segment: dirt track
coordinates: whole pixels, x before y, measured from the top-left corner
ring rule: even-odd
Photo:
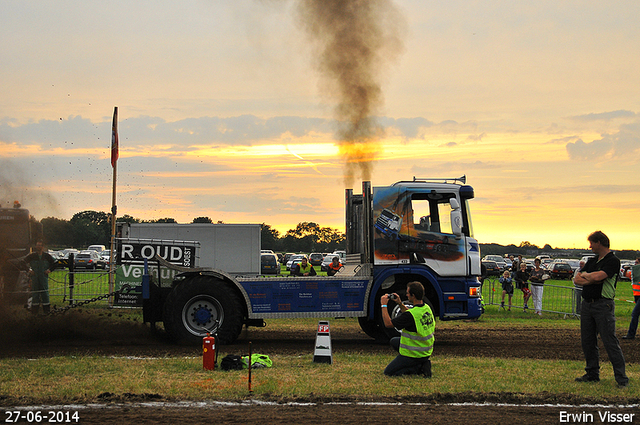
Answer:
[[[104,394],[94,402],[103,404],[104,408],[80,410],[81,423],[152,423],[157,424],[198,423],[214,419],[218,423],[258,422],[263,423],[361,423],[365,420],[372,423],[415,423],[419,422],[491,424],[524,421],[528,423],[559,423],[560,411],[579,412],[586,410],[597,416],[596,408],[531,407],[526,405],[564,405],[597,404],[601,400],[588,400],[568,394],[544,394],[524,399],[520,394],[472,394],[436,395],[408,400],[389,399],[375,400],[352,398],[336,400],[318,399],[291,400],[298,404],[220,406],[214,404],[188,408],[171,405],[138,406],[134,403],[167,403],[160,395],[126,395]],[[199,348],[177,346],[166,340],[162,331],[154,334],[144,325],[126,320],[115,324],[108,313],[74,313],[56,317],[12,323],[3,323],[0,332],[0,357],[36,358],[63,355],[191,356],[199,354]],[[509,358],[556,359],[583,360],[578,329],[518,328],[503,328],[489,329],[473,324],[461,325],[438,329],[437,355],[483,356]],[[302,331],[266,327],[262,329],[250,328],[244,331],[233,350],[240,352],[251,340],[254,351],[269,354],[309,354],[315,338],[315,328]],[[349,322],[332,321],[332,345],[335,354],[344,351],[389,352],[389,346],[375,342]],[[627,363],[639,364],[640,352],[635,341],[623,346]],[[480,403],[508,403],[512,406],[457,406],[450,403],[471,402]],[[622,413],[640,412],[638,408],[616,410]],[[364,404],[372,401],[382,402],[383,406]],[[0,395],[0,405],[7,405]],[[634,423],[640,423],[640,419],[634,417]]]

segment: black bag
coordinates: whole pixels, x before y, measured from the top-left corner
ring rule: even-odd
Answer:
[[[242,356],[230,354],[226,356],[221,360],[220,366],[222,370],[243,370],[243,365]]]

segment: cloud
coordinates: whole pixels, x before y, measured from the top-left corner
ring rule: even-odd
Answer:
[[[640,152],[640,120],[633,123],[621,125],[618,132],[611,134],[604,134],[601,139],[586,143],[580,139],[574,142],[567,143],[566,148],[567,152],[571,160],[599,160],[624,157],[630,159],[635,160]]]
[[[253,115],[241,115],[229,117],[206,117],[188,118],[171,122],[159,117],[142,116],[120,119],[119,130],[121,148],[152,146],[157,150],[161,145],[163,150],[188,150],[192,147],[217,144],[231,146],[250,145],[283,137],[301,138],[314,133],[326,134],[335,139],[338,123],[334,119],[294,116],[279,116],[268,118],[263,118]],[[87,148],[102,148],[107,149],[110,145],[111,131],[111,119],[96,123],[79,115],[53,120],[41,120],[22,124],[11,118],[0,119],[0,142],[38,145],[45,149],[50,148],[74,149]],[[457,133],[475,128],[475,122],[470,128],[468,123],[460,124],[454,121],[446,121],[436,124],[423,117],[403,118],[378,117],[379,123],[405,139],[424,138],[429,128],[433,132]]]
[[[400,118],[396,119],[388,117],[381,117],[379,120],[380,124],[386,128],[392,127],[400,131],[406,139],[413,139],[423,137],[424,129],[434,126],[433,122],[421,117],[405,118]]]
[[[569,117],[571,119],[577,121],[589,122],[590,121],[607,121],[612,120],[618,118],[632,118],[638,115],[635,112],[626,110],[617,110],[615,111],[606,112],[600,113],[592,113],[588,114]]]
[[[70,147],[75,144],[79,147],[97,147],[104,143],[99,140],[110,141],[111,133],[111,122],[94,123],[87,119],[77,116],[71,116],[67,118],[61,117],[55,120],[44,120],[34,121],[23,124],[17,124],[14,120],[7,118],[0,120],[0,141],[14,143],[36,143],[43,146],[58,147]]]
[[[579,140],[582,140],[577,136],[568,136],[566,137],[565,137],[553,139],[545,143],[546,144],[561,144],[569,142],[575,142]]]

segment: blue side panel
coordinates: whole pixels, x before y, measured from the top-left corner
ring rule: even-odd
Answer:
[[[302,277],[303,278],[292,278],[238,279],[249,299],[251,313],[255,316],[268,317],[272,315],[286,315],[290,313],[307,314],[311,317],[325,313],[334,313],[338,315],[353,316],[362,315],[366,308],[366,299],[371,279],[367,278],[350,279]]]
[[[473,318],[478,317],[483,313],[480,298],[469,297],[469,287],[479,287],[479,282],[474,278],[463,277],[457,278],[449,277],[445,278],[437,276],[427,267],[420,265],[406,265],[408,266],[384,267],[374,267],[374,283],[371,294],[377,294],[383,281],[391,277],[399,274],[412,276],[418,280],[429,282],[436,294],[437,299],[431,299],[431,303],[439,303],[439,319],[446,320],[461,318]],[[369,300],[368,317],[373,320],[376,307],[376,296],[371,296]]]

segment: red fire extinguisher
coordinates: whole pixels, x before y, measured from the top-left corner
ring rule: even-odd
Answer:
[[[203,338],[203,368],[206,370],[214,370],[216,365],[216,355],[215,338],[208,333],[207,332],[207,336]]]

